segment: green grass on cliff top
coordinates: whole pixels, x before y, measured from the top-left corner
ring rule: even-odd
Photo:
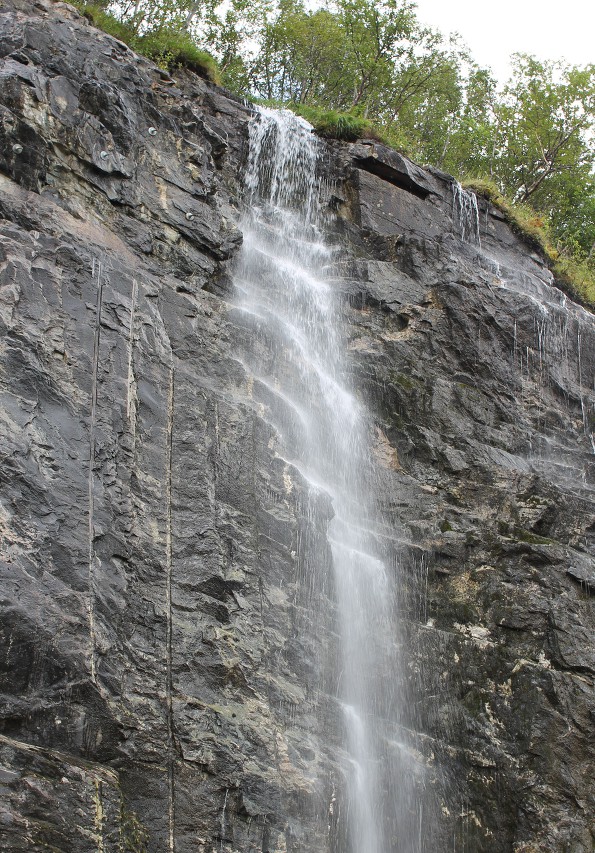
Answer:
[[[217,62],[211,54],[197,47],[190,35],[185,31],[168,28],[161,28],[139,35],[135,27],[131,24],[124,22],[95,4],[73,0],[72,4],[95,26],[126,44],[138,53],[152,60],[164,70],[172,71],[178,68],[186,68],[200,76],[218,85],[221,85],[221,75]]]
[[[306,119],[313,127],[316,133],[322,137],[354,142],[362,138],[379,138],[373,126],[372,122],[367,119],[348,113],[344,113],[333,110],[326,110],[301,104],[290,103],[286,106],[297,114]]]

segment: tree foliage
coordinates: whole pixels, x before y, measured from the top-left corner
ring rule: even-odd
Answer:
[[[595,164],[595,149],[593,145],[593,133],[595,129],[595,66],[575,68],[556,63],[543,63],[530,56],[518,55],[515,60],[513,76],[505,88],[496,108],[495,125],[495,144],[497,153],[491,166],[493,175],[515,200],[529,203],[549,217],[555,230],[560,236],[566,231],[580,237],[584,249],[590,249],[595,242],[595,224],[585,222],[586,209],[593,211],[593,171]]]

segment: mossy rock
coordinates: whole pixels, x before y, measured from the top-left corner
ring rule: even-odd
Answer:
[[[533,545],[546,545],[550,546],[555,544],[554,540],[540,536],[529,530],[516,526],[512,530],[512,537],[518,540],[518,541]]]
[[[412,391],[416,388],[416,383],[410,377],[400,373],[393,373],[390,380],[397,384],[403,388],[407,391]]]

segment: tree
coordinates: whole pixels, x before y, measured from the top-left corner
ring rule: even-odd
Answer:
[[[444,155],[442,160],[429,157],[429,161],[460,177],[490,175],[495,146],[495,109],[497,101],[496,83],[489,70],[480,68],[471,61],[463,88],[463,98],[458,113],[454,116],[444,143]]]
[[[593,136],[595,129],[595,66],[573,67],[557,62],[541,62],[533,57],[520,54],[515,57],[513,75],[494,108],[494,151],[489,163],[489,170],[506,194],[517,202],[530,203],[532,207],[550,221],[555,239],[571,241],[583,252],[590,252],[595,241],[595,226],[591,217],[595,209],[594,183],[595,151]]]
[[[422,112],[456,112],[462,100],[460,67],[464,54],[457,46],[446,47],[439,33],[419,25],[412,4],[406,0],[336,0],[335,4],[307,11],[301,0],[281,0],[277,15],[262,28],[259,53],[252,66],[251,79],[253,90],[259,96],[282,102],[287,101],[330,109],[348,111],[373,120],[392,134],[399,123],[398,134],[406,136],[405,119],[413,137]]]
[[[530,56],[516,54],[513,77],[507,85],[496,111],[496,132],[498,152],[494,165],[494,173],[508,192],[518,201],[525,202],[530,200],[538,206],[547,206],[548,189],[557,177],[563,174],[567,177],[574,175],[582,181],[586,170],[590,172],[595,164],[595,153],[592,143],[592,133],[595,127],[595,65],[579,68],[566,66],[561,63],[541,62]]]
[[[462,57],[457,50],[451,51],[444,49],[441,43],[437,41],[422,56],[415,56],[397,73],[391,90],[385,94],[384,125],[389,132],[396,126],[407,137],[412,155],[417,159],[444,168],[446,155],[452,144],[452,140],[460,121],[465,95],[465,83],[462,72]]]
[[[348,59],[350,90],[345,91],[342,106],[353,110],[365,105],[365,113],[375,113],[382,105],[382,92],[391,86],[396,68],[409,58],[411,47],[418,33],[414,4],[405,0],[382,0],[378,2],[371,0],[337,0],[337,14],[344,35]]]
[[[341,101],[341,89],[348,74],[344,35],[336,15],[324,8],[310,12],[306,11],[301,0],[282,0],[276,17],[264,25],[260,38],[260,50],[252,66],[251,83],[256,94],[270,100],[329,106]]]

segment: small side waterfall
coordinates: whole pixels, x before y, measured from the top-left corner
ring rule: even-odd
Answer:
[[[480,225],[477,198],[474,193],[464,190],[460,183],[454,179],[452,187],[453,193],[453,221],[455,230],[460,238],[462,240],[479,246],[481,242],[480,237]]]
[[[412,793],[413,777],[418,786],[423,767],[399,723],[398,643],[393,586],[382,556],[373,509],[374,474],[371,425],[366,411],[347,383],[346,342],[342,336],[341,305],[329,279],[335,254],[324,240],[317,171],[321,149],[308,124],[290,112],[262,109],[251,124],[247,179],[247,208],[242,225],[244,243],[235,276],[237,305],[251,336],[241,362],[273,404],[281,452],[301,474],[314,498],[321,495],[332,502],[332,514],[324,543],[311,536],[309,562],[316,572],[324,571],[330,546],[334,571],[330,586],[336,606],[340,650],[338,672],[334,675],[335,705],[342,734],[340,747],[343,780],[337,808],[341,810],[339,837],[329,839],[329,849],[336,853],[412,853],[420,851],[420,809]]]
[[[593,314],[567,298],[565,294],[534,276],[515,274],[514,270],[502,267],[491,259],[485,259],[493,263],[499,289],[508,307],[514,306],[511,355],[516,386],[515,394],[535,397],[536,411],[547,406],[542,391],[546,389],[561,397],[569,417],[580,414],[583,433],[595,455],[595,402],[593,330]],[[562,446],[563,434],[554,443],[552,437],[544,434],[530,453],[531,463],[536,470],[546,470],[549,477],[573,489],[592,482],[592,461],[585,460],[585,467],[579,471],[567,464],[574,456],[572,444],[570,451]]]

